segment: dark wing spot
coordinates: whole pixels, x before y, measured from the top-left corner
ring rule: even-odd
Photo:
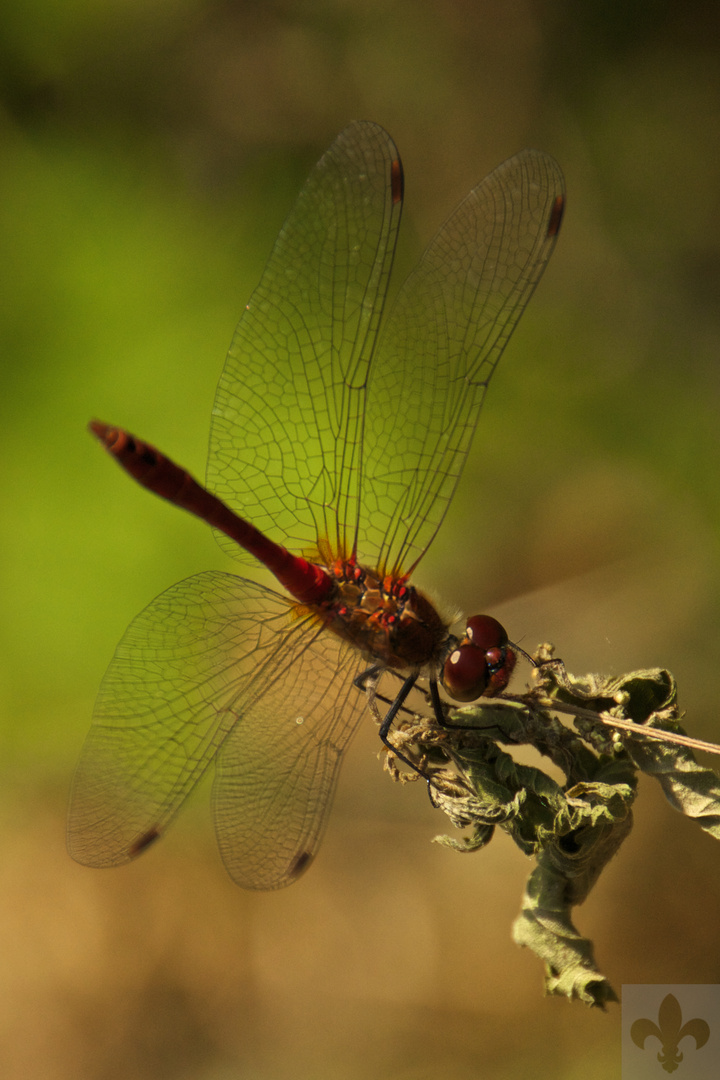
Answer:
[[[403,196],[404,184],[402,165],[398,157],[391,162],[391,190],[393,203],[396,204],[402,200]]]
[[[564,210],[565,202],[564,196],[558,195],[551,210],[547,230],[547,238],[553,238],[558,234],[562,220]]]
[[[133,858],[140,854],[159,838],[161,834],[159,828],[153,827],[141,836],[132,844],[128,850],[128,855]]]
[[[288,877],[291,880],[295,880],[303,874],[313,860],[313,853],[306,851],[299,855],[289,870]]]

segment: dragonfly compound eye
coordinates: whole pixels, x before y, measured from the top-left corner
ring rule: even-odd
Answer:
[[[467,620],[465,636],[468,642],[481,651],[486,652],[498,648],[503,649],[508,643],[507,632],[500,622],[491,616],[480,615],[471,617]]]
[[[507,684],[515,664],[515,654],[510,647],[505,629],[496,619],[488,616],[473,616],[467,622],[465,636],[445,662],[442,678],[442,685],[454,699],[460,701],[472,701],[484,694],[489,695],[500,692]]]

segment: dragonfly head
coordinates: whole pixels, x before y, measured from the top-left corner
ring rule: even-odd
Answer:
[[[444,664],[441,682],[447,693],[457,701],[472,701],[483,695],[488,696],[498,693],[506,687],[516,662],[516,655],[503,626],[494,617],[479,615],[468,619],[464,635],[450,653]]]

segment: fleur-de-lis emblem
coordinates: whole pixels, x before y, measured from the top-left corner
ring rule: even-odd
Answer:
[[[685,1055],[679,1050],[679,1042],[688,1035],[695,1039],[696,1049],[700,1049],[709,1040],[710,1028],[706,1021],[700,1018],[694,1018],[683,1024],[681,1006],[673,994],[668,994],[661,1003],[658,1012],[658,1024],[648,1018],[640,1018],[633,1023],[630,1030],[632,1040],[640,1049],[644,1049],[646,1039],[651,1035],[657,1037],[661,1043],[661,1049],[656,1056],[665,1071],[672,1072],[676,1070]]]

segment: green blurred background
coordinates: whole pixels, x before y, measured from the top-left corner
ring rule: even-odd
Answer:
[[[162,842],[129,868],[95,872],[73,864],[64,849],[67,790],[104,668],[129,620],[156,594],[184,575],[229,565],[207,529],[129,483],[85,433],[91,416],[127,426],[202,476],[213,391],[236,322],[307,170],[350,118],[374,119],[398,142],[406,169],[406,207],[399,263],[406,270],[453,204],[497,163],[527,144],[553,152],[565,170],[569,196],[561,242],[496,376],[461,491],[417,581],[460,608],[493,611],[528,648],[550,639],[573,672],[665,665],[676,674],[691,733],[714,741],[720,734],[712,685],[720,652],[718,335],[720,315],[719,7],[708,2],[471,0],[318,0],[242,3],[196,0],[9,0],[0,25],[0,111],[2,558],[0,813],[0,1074],[4,1080],[164,1080],[322,1080],[619,1077],[619,1008],[604,1014],[542,997],[541,964],[509,940],[529,864],[504,836],[478,855],[462,857],[428,843],[445,826],[420,786],[392,786],[376,759],[377,739],[369,721],[351,749],[322,856],[302,882],[278,894],[245,894],[230,883],[216,854],[205,787]],[[720,983],[720,848],[670,809],[650,781],[641,784],[635,830],[576,919],[614,983]]]

